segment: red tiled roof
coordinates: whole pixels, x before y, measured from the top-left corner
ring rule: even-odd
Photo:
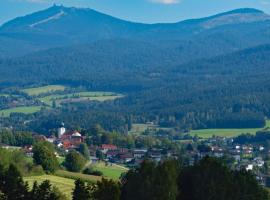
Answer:
[[[117,146],[110,144],[102,144],[101,148],[103,149],[116,150],[117,148]]]

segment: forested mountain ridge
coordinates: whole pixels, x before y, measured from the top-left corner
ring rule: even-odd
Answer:
[[[158,44],[161,40],[179,43],[186,48],[190,42],[199,43],[217,44],[225,50],[220,53],[224,53],[265,43],[270,42],[268,29],[270,25],[270,16],[258,10],[252,9],[239,9],[205,18],[188,20],[175,23],[166,23],[150,24],[136,23],[123,20],[89,9],[69,8],[61,6],[54,6],[45,10],[12,20],[4,24],[0,28],[0,43],[2,47],[0,50],[0,57],[24,55],[33,52],[46,49],[64,46],[77,45],[89,43],[102,40],[125,39],[152,42]],[[195,48],[200,48],[200,46],[195,46]]]
[[[83,86],[90,90],[112,91],[125,94],[125,98],[119,99],[114,102],[85,105],[80,105],[76,112],[80,119],[85,119],[89,114],[89,109],[93,109],[91,114],[97,111],[100,117],[105,116],[115,116],[114,119],[121,119],[122,124],[128,123],[154,121],[162,126],[178,127],[182,129],[216,127],[264,127],[265,118],[270,116],[269,78],[270,38],[270,21],[269,16],[261,11],[253,9],[240,9],[201,19],[188,20],[176,23],[166,24],[142,24],[125,21],[88,9],[67,8],[60,6],[55,6],[46,10],[11,21],[3,25],[0,29],[0,40],[11,49],[4,47],[2,56],[5,57],[5,50],[13,51],[14,46],[20,53],[23,48],[27,48],[26,55],[19,57],[4,58],[0,59],[0,79],[1,89],[10,86],[22,86],[54,84],[61,84],[73,86]],[[40,122],[33,121],[35,127],[39,124],[46,124],[48,120],[65,118],[66,121],[71,121],[73,112],[69,111],[68,108],[34,118]],[[114,131],[116,123],[112,122],[105,127]],[[57,36],[63,40],[56,40]],[[90,124],[85,120],[84,124]]]

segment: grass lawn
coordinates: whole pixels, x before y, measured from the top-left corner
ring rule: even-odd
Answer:
[[[247,133],[254,134],[258,131],[264,129],[262,128],[251,128],[247,129],[206,129],[194,130],[190,131],[189,135],[193,136],[197,135],[198,137],[205,138],[209,138],[213,136],[213,135],[223,137],[235,137],[244,133]],[[267,120],[266,122],[266,126],[263,128],[269,128],[270,126],[270,120]]]
[[[46,86],[33,88],[23,89],[22,91],[26,93],[31,96],[36,95],[38,95],[44,93],[52,92],[57,91],[61,91],[65,90],[66,87],[65,86],[57,85],[50,85]]]
[[[111,179],[118,180],[120,178],[121,174],[128,171],[129,170],[125,168],[114,164],[112,165],[106,166],[105,163],[97,163],[99,164],[94,164],[92,165],[94,169],[102,172],[104,177]]]
[[[24,181],[26,181],[29,183],[30,189],[33,185],[34,181],[36,181],[39,183],[40,183],[46,180],[49,180],[53,186],[57,187],[60,191],[68,197],[68,199],[72,199],[72,191],[74,187],[74,179],[72,179],[64,178],[52,175],[41,175],[43,176],[38,176],[24,177]]]
[[[22,106],[24,107],[18,107],[2,110],[0,110],[0,116],[5,117],[9,117],[11,113],[20,113],[29,114],[34,113],[40,111],[41,107],[42,106],[28,106],[30,107],[24,106],[26,107]]]

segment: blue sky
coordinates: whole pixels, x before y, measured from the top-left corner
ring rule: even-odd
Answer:
[[[0,24],[1,24],[13,18],[44,9],[54,4],[62,4],[66,6],[87,7],[124,19],[133,21],[150,23],[163,22],[174,22],[186,19],[206,16],[238,8],[249,7],[260,9],[270,14],[270,0],[0,0]]]

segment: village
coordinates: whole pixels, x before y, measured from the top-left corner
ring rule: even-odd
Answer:
[[[231,169],[238,170],[242,170],[250,171],[256,175],[256,178],[261,185],[270,186],[269,170],[270,156],[270,151],[268,147],[258,143],[251,143],[239,144],[235,138],[217,137],[214,136],[208,139],[200,140],[195,137],[190,140],[182,140],[176,141],[181,145],[181,150],[174,150],[166,148],[126,148],[113,144],[105,143],[98,146],[96,145],[88,145],[88,149],[90,154],[90,158],[89,163],[94,164],[102,161],[108,165],[116,164],[128,168],[134,168],[139,166],[145,159],[149,159],[158,162],[168,159],[178,159],[185,165],[192,165],[207,156],[221,158]],[[57,130],[57,136],[46,137],[39,135],[34,136],[41,140],[48,141],[56,146],[58,150],[57,155],[66,153],[72,150],[78,150],[79,145],[86,142],[87,138],[78,131],[70,131],[65,128],[63,123]],[[26,146],[22,148],[27,156],[33,157],[32,146]]]

